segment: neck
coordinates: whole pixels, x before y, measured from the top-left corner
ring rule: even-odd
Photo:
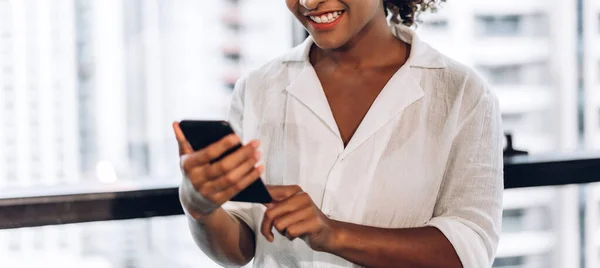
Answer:
[[[397,39],[391,32],[384,16],[382,15],[370,22],[354,37],[345,46],[335,49],[328,50],[318,49],[317,58],[325,59],[331,61],[339,66],[346,66],[354,68],[365,68],[383,66],[395,63],[400,59],[406,59],[407,47],[405,43]],[[400,51],[403,53],[390,53],[390,51]]]

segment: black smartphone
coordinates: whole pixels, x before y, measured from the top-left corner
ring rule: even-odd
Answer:
[[[194,151],[200,150],[218,141],[228,135],[235,133],[227,121],[222,121],[187,120],[180,121],[180,127]],[[272,198],[266,188],[261,178],[259,178],[231,199],[230,201],[258,203],[264,204],[272,202]],[[217,162],[242,147],[243,145],[239,144],[215,159],[211,160],[211,163]]]

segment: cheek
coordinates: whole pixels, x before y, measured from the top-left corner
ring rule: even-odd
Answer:
[[[354,6],[351,8],[356,14],[360,23],[365,24],[370,21],[376,16],[383,13],[384,9],[384,5],[382,0],[365,0],[363,1],[353,1]]]
[[[303,22],[304,17],[299,14],[299,0],[286,0],[286,4],[288,9],[294,16],[299,21],[304,24],[304,20]]]
[[[288,8],[291,12],[295,14],[299,3],[299,0],[286,0],[286,4]]]
[[[360,19],[362,24],[366,24],[367,22],[372,20],[375,16],[379,14],[379,10],[383,12],[383,2],[379,0],[369,0],[371,1],[366,1],[361,4],[359,8],[355,8],[356,13],[360,13],[356,15],[361,18]]]

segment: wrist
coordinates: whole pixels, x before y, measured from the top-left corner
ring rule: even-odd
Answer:
[[[179,199],[185,214],[197,220],[208,216],[221,207],[208,200],[195,190],[188,177],[184,177],[182,182],[179,188]]]
[[[343,222],[332,220],[331,227],[331,235],[323,249],[323,251],[334,254],[343,250],[344,246],[347,242],[346,241],[348,236],[347,231],[348,231]]]

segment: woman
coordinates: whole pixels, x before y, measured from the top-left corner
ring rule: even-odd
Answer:
[[[241,79],[236,87],[229,120],[240,136],[230,136],[199,152],[193,153],[175,122],[174,127],[179,144],[185,178],[180,189],[181,203],[190,219],[190,229],[199,247],[215,261],[224,266],[243,266],[253,259],[256,267],[490,267],[496,251],[500,229],[503,183],[502,179],[501,120],[496,97],[473,71],[446,57],[422,42],[408,26],[413,25],[416,12],[433,8],[439,3],[431,0],[287,0],[287,6],[310,33],[310,38],[290,52]],[[226,202],[234,195],[258,178],[262,174],[275,201],[266,205]],[[240,150],[217,163],[208,162],[238,143],[240,139],[249,142]],[[386,10],[391,13],[391,25],[386,19]]]

